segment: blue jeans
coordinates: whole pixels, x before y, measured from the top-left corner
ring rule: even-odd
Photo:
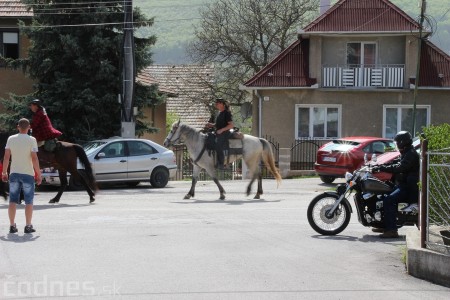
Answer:
[[[384,217],[385,230],[397,230],[397,222],[398,203],[404,200],[407,196],[407,192],[406,187],[397,186],[395,190],[388,196],[383,199]]]
[[[16,173],[11,173],[9,180],[10,198],[10,202],[14,203],[19,204],[20,198],[20,192],[23,191],[25,204],[33,204],[34,195],[35,189],[35,181],[33,176],[29,175]]]

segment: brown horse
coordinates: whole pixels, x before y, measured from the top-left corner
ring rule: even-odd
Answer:
[[[68,184],[67,177],[68,171],[71,175],[73,181],[81,183],[89,195],[91,203],[95,201],[96,182],[93,173],[91,165],[84,150],[80,145],[66,142],[57,142],[57,148],[52,152],[45,151],[42,146],[39,149],[38,156],[41,169],[49,167],[52,167],[58,170],[60,182],[60,187],[56,196],[48,202],[50,203],[58,203]],[[85,169],[83,170],[78,170],[77,165],[77,158]]]
[[[68,171],[71,174],[72,180],[81,183],[89,195],[91,203],[95,201],[95,192],[97,188],[91,165],[84,150],[80,145],[66,142],[57,142],[57,148],[52,152],[45,151],[42,146],[39,149],[38,155],[41,169],[45,168],[52,167],[58,170],[61,185],[56,196],[49,201],[49,203],[58,203],[68,184],[67,176]],[[5,133],[0,133],[0,161],[3,157],[6,142],[9,134]],[[4,184],[0,183],[0,196],[7,197],[6,188]],[[77,165],[77,158],[85,169],[83,170],[78,170]]]

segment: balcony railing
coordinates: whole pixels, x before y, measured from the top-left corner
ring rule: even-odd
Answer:
[[[404,88],[405,66],[403,65],[339,65],[337,66],[323,66],[322,73],[322,87],[325,88],[399,88]]]

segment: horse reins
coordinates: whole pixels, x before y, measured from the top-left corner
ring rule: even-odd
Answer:
[[[175,126],[174,127],[171,131],[171,133],[170,137],[166,138],[167,139],[169,143],[173,144],[174,143],[180,139],[180,135],[176,140],[173,141],[171,140],[174,134],[175,134],[179,127],[179,125]]]

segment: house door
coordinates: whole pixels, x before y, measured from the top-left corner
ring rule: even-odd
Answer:
[[[353,42],[347,44],[347,63],[348,67],[354,70],[354,82],[355,86],[365,86],[370,85],[370,70],[375,67],[376,61],[376,43],[370,42]]]

